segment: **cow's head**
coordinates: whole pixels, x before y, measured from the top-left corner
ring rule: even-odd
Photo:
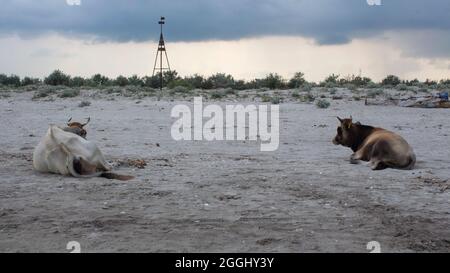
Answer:
[[[368,136],[374,131],[374,127],[365,125],[363,125],[359,122],[353,123],[351,115],[350,118],[344,119],[338,118],[340,124],[337,129],[337,134],[334,138],[332,142],[336,145],[342,145],[350,148],[354,151],[356,151],[366,138]]]
[[[342,145],[348,147],[352,147],[354,143],[355,131],[355,126],[360,125],[360,122],[354,123],[353,124],[352,117],[344,119],[337,117],[338,121],[339,120],[340,124],[337,128],[337,133],[332,142],[336,145]]]
[[[85,123],[76,122],[72,122],[72,118],[69,119],[67,125],[67,127],[63,130],[74,133],[84,138],[86,138],[87,132],[84,128],[90,121],[90,116]]]

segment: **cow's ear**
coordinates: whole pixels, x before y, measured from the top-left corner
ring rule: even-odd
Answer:
[[[361,125],[361,123],[359,121],[354,124],[356,125]]]

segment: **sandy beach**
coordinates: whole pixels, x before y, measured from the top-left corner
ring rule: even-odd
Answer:
[[[363,100],[333,99],[329,108],[321,109],[312,104],[287,99],[280,104],[280,146],[276,152],[261,152],[259,143],[246,141],[173,141],[169,131],[174,121],[170,116],[171,107],[180,103],[191,106],[192,98],[158,99],[154,97],[97,97],[88,92],[82,92],[80,97],[32,100],[33,92],[13,94],[0,99],[0,252],[68,252],[65,245],[70,241],[79,241],[82,252],[370,252],[365,248],[369,241],[379,241],[382,252],[450,252],[450,130],[448,109],[421,109],[392,106],[365,106]],[[70,116],[79,121],[90,116],[92,121],[87,128],[89,140],[96,142],[118,173],[135,175],[135,179],[126,182],[101,178],[81,179],[37,172],[32,169],[32,151],[51,124],[64,125]],[[353,165],[349,163],[350,149],[331,144],[338,124],[335,116],[350,117],[362,123],[386,128],[402,135],[412,146],[417,156],[416,168],[410,171],[394,170],[372,171],[366,164]],[[227,100],[204,102],[218,104],[261,103],[241,95]],[[145,160],[146,166],[127,164],[134,160]],[[86,100],[92,104],[79,108],[79,103]]]

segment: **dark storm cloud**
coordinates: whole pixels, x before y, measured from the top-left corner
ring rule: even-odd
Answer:
[[[91,36],[101,40],[122,41],[136,41],[153,40],[158,37],[158,28],[157,21],[160,15],[167,16],[167,38],[172,41],[193,41],[219,39],[228,40],[267,35],[286,35],[311,37],[321,44],[340,44],[349,42],[352,38],[370,36],[386,30],[450,30],[450,0],[382,0],[382,6],[369,6],[365,0],[148,0],[82,0],[82,6],[68,6],[65,0],[2,0],[0,11],[0,35],[18,34],[25,38],[54,32],[69,36]]]

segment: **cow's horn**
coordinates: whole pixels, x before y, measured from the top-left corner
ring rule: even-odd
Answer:
[[[72,118],[71,116],[67,122],[69,124],[71,122]]]
[[[339,117],[336,118],[342,123],[344,121]]]
[[[90,121],[90,117],[88,117],[87,122],[82,125],[82,127],[86,126]]]

